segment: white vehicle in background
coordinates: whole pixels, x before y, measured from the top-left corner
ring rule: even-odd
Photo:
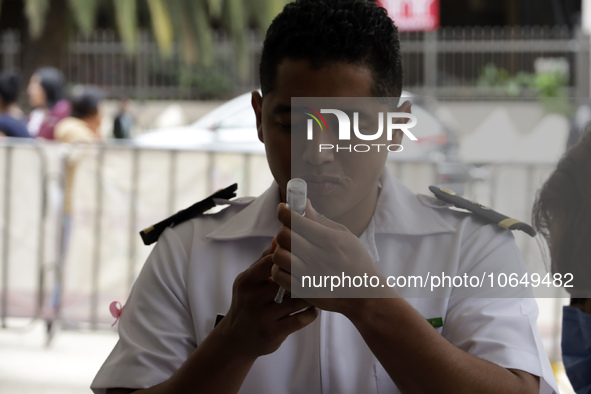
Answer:
[[[140,146],[158,148],[169,148],[258,153],[264,152],[264,148],[257,136],[255,116],[251,106],[251,93],[246,93],[227,102],[204,116],[193,124],[185,126],[148,131],[135,138],[135,142]],[[412,132],[419,140],[415,142],[403,141],[404,150],[399,156],[403,160],[421,160],[434,161],[455,160],[454,156],[457,151],[457,139],[444,125],[417,103],[413,103],[412,112],[417,118],[417,125],[412,128]],[[414,102],[415,97],[404,91],[403,96]]]
[[[134,143],[138,146],[149,148],[176,149],[191,149],[208,151],[250,153],[264,153],[264,146],[258,139],[255,116],[251,104],[251,93],[245,93],[221,105],[191,125],[148,131],[135,138]],[[463,185],[468,177],[468,171],[464,165],[458,164],[458,138],[436,118],[420,105],[420,99],[404,91],[402,96],[414,103],[411,111],[417,118],[417,124],[411,130],[418,140],[413,142],[403,138],[403,152],[389,154],[389,160],[437,162],[437,178],[436,183],[452,189],[459,193],[463,193]]]

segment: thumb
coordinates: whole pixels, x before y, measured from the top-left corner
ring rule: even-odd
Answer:
[[[346,227],[339,223],[333,221],[323,215],[317,211],[315,209],[312,205],[311,201],[307,198],[306,213],[306,217],[316,222],[332,229],[344,231],[349,231]]]

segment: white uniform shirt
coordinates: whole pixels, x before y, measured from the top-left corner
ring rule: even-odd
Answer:
[[[199,217],[165,231],[148,259],[124,307],[119,323],[119,341],[91,384],[95,393],[104,393],[107,387],[148,388],[168,379],[212,330],[217,314],[225,314],[230,307],[234,278],[260,257],[281,225],[276,216],[276,207],[280,201],[278,184],[274,185],[256,199],[238,199],[220,213]],[[450,275],[479,274],[514,267],[525,273],[524,263],[510,232],[491,225],[481,225],[469,214],[453,211],[416,196],[386,171],[381,178],[381,190],[373,219],[360,238],[378,268],[385,275],[423,275],[433,267]],[[256,394],[377,393],[400,393],[350,321],[340,314],[321,311],[315,322],[289,336],[277,351],[257,359],[245,380],[240,392]],[[411,298],[406,300],[426,319],[442,317],[445,325],[436,329],[452,344],[474,355],[504,367],[523,370],[540,377],[540,393],[557,392],[555,381],[536,326],[537,306],[533,298],[501,298],[505,293],[497,293],[488,298]]]

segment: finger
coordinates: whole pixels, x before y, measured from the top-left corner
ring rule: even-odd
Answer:
[[[291,272],[292,261],[295,257],[290,251],[280,246],[278,246],[272,256],[273,263],[283,270],[287,271],[288,273]]]
[[[306,211],[306,215],[305,217],[317,223],[330,228],[341,231],[348,231],[348,229],[343,225],[339,223],[333,221],[327,218],[315,210],[315,209],[312,205],[311,200],[307,199]]]
[[[272,270],[272,277],[274,282],[287,291],[291,291],[291,273],[280,268],[276,265],[273,265]]]
[[[274,237],[272,241],[271,247],[269,249],[269,254],[272,254],[275,250],[278,245],[278,243],[276,237]]]
[[[282,226],[278,231],[276,237],[273,239],[276,239],[276,244],[282,248],[287,250],[290,251],[291,249],[291,238],[292,232],[290,228],[286,226]]]
[[[293,234],[297,233],[311,243],[318,246],[322,246],[329,235],[342,233],[343,235],[350,233],[346,227],[327,218],[315,211],[308,200],[308,206],[307,211],[310,215],[307,214],[305,218],[295,214],[291,219],[292,243],[292,251],[294,246],[293,239],[294,239]]]
[[[286,317],[279,322],[279,326],[280,330],[285,330],[285,332],[293,333],[294,332],[301,329],[314,321],[318,315],[317,309],[311,306],[301,312],[296,313]]]
[[[283,302],[280,304],[276,304],[272,307],[273,311],[273,317],[277,320],[281,320],[293,314],[311,306],[308,302],[303,299],[297,298],[291,298],[286,295],[283,299]]]
[[[269,254],[262,257],[258,260],[252,265],[244,272],[244,281],[248,283],[255,283],[268,282],[271,275],[271,268],[274,264],[272,255]]]
[[[312,242],[308,240],[308,237],[294,231],[290,231],[289,243],[291,255],[296,256],[302,261],[307,262],[311,261],[315,258],[323,258],[322,251],[326,248],[328,244],[326,241],[328,236],[334,237],[334,235],[325,233],[322,236],[315,239]],[[280,257],[279,263],[283,263],[283,254]],[[342,235],[337,233],[337,237]],[[289,271],[293,273],[293,268]]]
[[[285,203],[280,203],[278,206],[277,211],[278,219],[284,226],[291,227],[291,220],[292,216],[301,216],[289,209]]]
[[[271,244],[271,245],[261,253],[260,257],[253,263],[252,263],[250,267],[254,266],[256,264],[264,257],[272,254],[274,251],[277,245],[276,239],[274,237]]]

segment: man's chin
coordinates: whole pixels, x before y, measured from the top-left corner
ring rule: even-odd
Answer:
[[[342,200],[342,196],[333,196],[309,196],[310,201],[315,210],[322,215],[332,220],[339,218],[343,215],[343,209],[341,208]]]

